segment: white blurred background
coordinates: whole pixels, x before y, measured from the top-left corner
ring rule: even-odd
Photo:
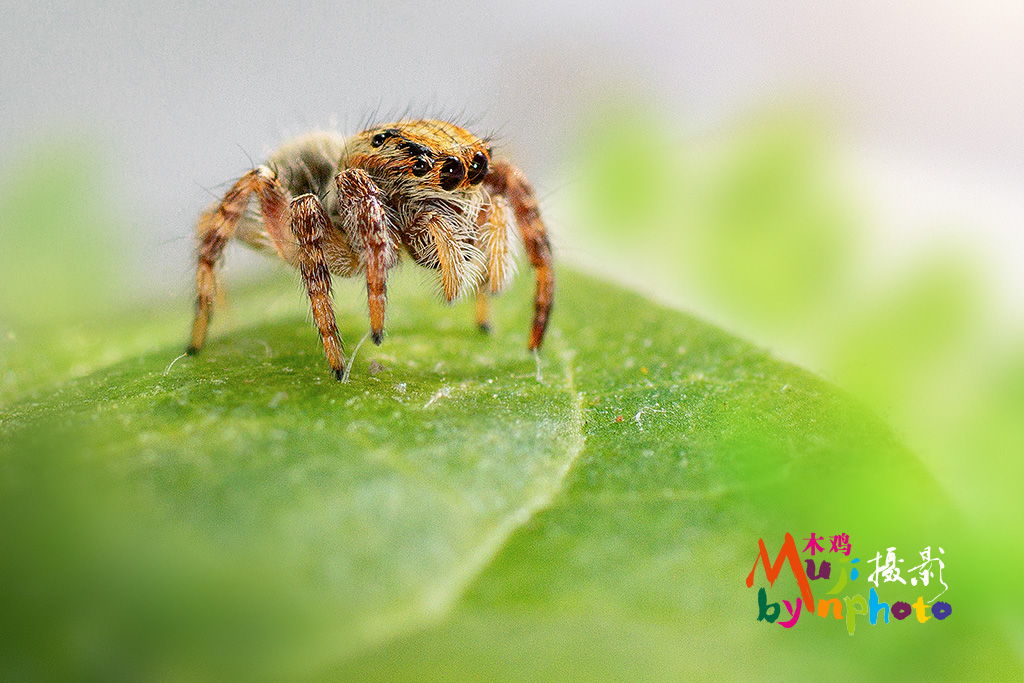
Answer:
[[[6,1],[0,16],[0,177],[7,183],[47,140],[84,140],[99,152],[102,187],[124,216],[144,290],[187,289],[193,218],[210,199],[205,190],[237,176],[284,137],[313,127],[336,126],[351,132],[370,116],[397,113],[463,115],[483,131],[497,131],[505,147],[533,178],[550,206],[576,175],[566,158],[585,109],[620,85],[667,113],[683,140],[715,130],[752,104],[780,95],[809,94],[830,107],[853,170],[865,182],[887,250],[898,252],[942,230],[968,230],[987,252],[1008,302],[1019,308],[1024,292],[1024,4],[1017,0],[914,0],[907,2],[820,3],[815,1],[590,3],[517,2],[485,6],[472,2],[302,3],[288,9],[277,3],[238,3],[16,2]]]

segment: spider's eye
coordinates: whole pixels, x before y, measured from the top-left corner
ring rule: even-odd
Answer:
[[[420,157],[415,160],[412,166],[412,171],[415,176],[421,177],[430,171],[432,164],[424,158]]]
[[[481,152],[477,152],[474,156],[471,163],[468,176],[470,184],[478,184],[483,181],[488,169],[488,160],[486,155]]]
[[[371,146],[376,148],[382,146],[386,139],[386,135],[383,133],[378,133],[372,137],[371,142]]]
[[[453,157],[449,157],[445,162],[440,171],[440,183],[443,190],[452,190],[461,183],[466,174],[466,170],[461,161]]]

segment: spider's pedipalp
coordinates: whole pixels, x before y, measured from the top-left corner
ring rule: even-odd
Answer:
[[[491,294],[498,294],[508,286],[515,274],[516,266],[508,219],[508,205],[503,196],[495,196],[482,208],[477,220],[480,246],[484,254],[486,269],[486,285]]]
[[[440,277],[440,292],[446,301],[451,302],[466,294],[474,291],[484,275],[483,254],[476,243],[475,225],[453,220],[450,214],[429,210],[418,215],[414,222],[413,234],[421,236],[415,249],[414,258],[422,265],[438,270]],[[471,211],[478,211],[478,206]]]
[[[442,293],[446,300],[451,302],[458,296],[463,279],[462,268],[463,260],[452,230],[441,217],[433,217],[427,221],[427,230],[434,245],[441,278],[441,287]]]

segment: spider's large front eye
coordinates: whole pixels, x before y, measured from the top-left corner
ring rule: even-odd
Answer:
[[[440,171],[440,182],[442,189],[447,191],[453,189],[461,183],[466,174],[466,170],[461,161],[453,157],[449,157],[445,162]]]
[[[486,155],[481,152],[477,152],[474,156],[471,163],[468,175],[470,184],[475,185],[483,181],[488,169],[488,160]]]
[[[420,177],[424,176],[430,171],[432,164],[427,160],[425,158],[419,157],[414,162],[412,166],[412,171],[415,176]]]
[[[372,137],[371,142],[371,147],[377,148],[382,146],[386,140],[387,136],[383,133],[378,133]]]

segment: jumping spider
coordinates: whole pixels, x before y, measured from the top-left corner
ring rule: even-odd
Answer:
[[[406,120],[370,128],[348,139],[334,133],[316,133],[290,141],[273,153],[267,163],[243,175],[217,204],[202,214],[198,223],[197,296],[189,355],[199,353],[205,338],[217,283],[214,269],[232,236],[256,249],[274,253],[300,271],[328,362],[337,380],[344,378],[345,360],[332,306],[331,275],[366,277],[371,337],[378,346],[383,337],[388,275],[404,250],[419,265],[439,271],[441,294],[450,302],[465,294],[477,293],[477,324],[486,332],[489,328],[489,296],[503,291],[515,272],[507,215],[510,207],[536,274],[535,304],[529,347],[533,351],[541,345],[551,309],[554,289],[551,249],[532,188],[518,169],[503,161],[491,162],[491,151],[486,142],[452,123],[434,120]],[[252,194],[258,199],[259,214],[249,210]]]

